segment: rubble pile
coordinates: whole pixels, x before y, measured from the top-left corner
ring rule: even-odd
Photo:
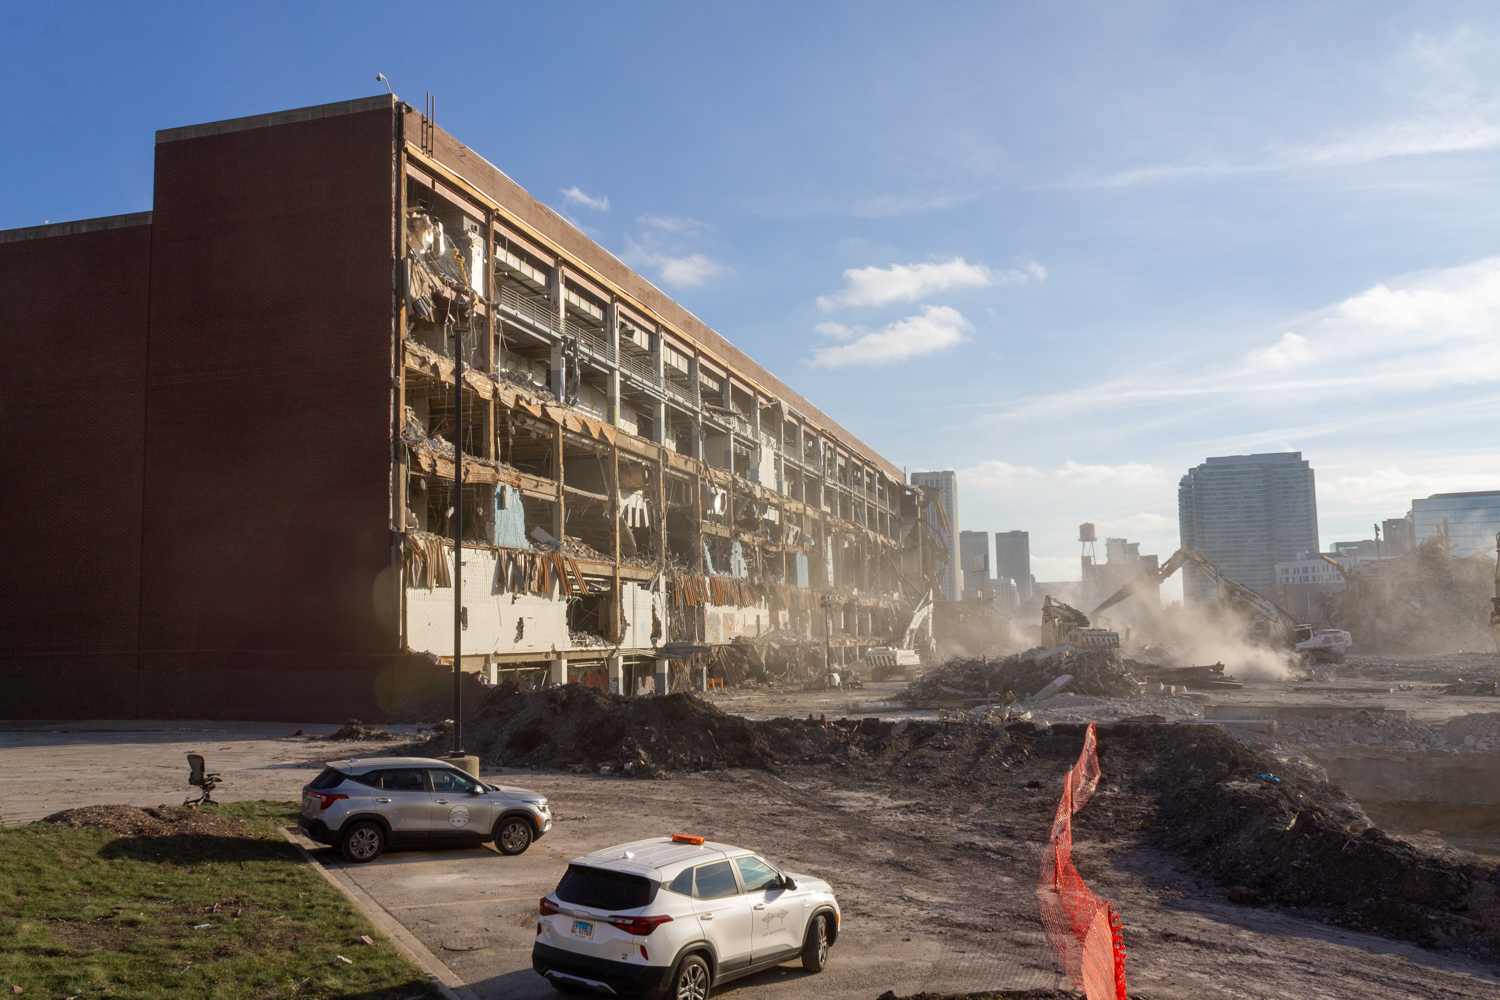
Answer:
[[[1340,790],[1305,769],[1292,769],[1266,749],[1243,745],[1214,727],[1138,726],[1099,727],[1101,752],[1108,747],[1107,777],[1155,797],[1156,807],[1143,833],[1157,845],[1179,855],[1229,889],[1229,900],[1244,905],[1276,904],[1299,916],[1434,948],[1457,949],[1492,957],[1500,953],[1500,941],[1490,928],[1500,923],[1500,878],[1493,866],[1467,855],[1421,850],[1370,826],[1361,809]],[[1075,822],[1083,829],[1098,821],[1084,811]]]
[[[1488,623],[1494,589],[1495,559],[1492,551],[1457,560],[1443,550],[1441,538],[1434,537],[1397,559],[1361,564],[1349,572],[1346,589],[1320,597],[1320,612],[1326,624],[1349,631],[1356,645],[1369,651],[1432,653],[1490,649],[1495,644]]]
[[[674,770],[702,770],[727,767],[769,768],[777,757],[750,721],[727,714],[696,695],[681,693],[649,698],[626,698],[577,683],[528,693],[512,683],[494,689],[464,727],[466,749],[479,755],[484,767],[538,767],[620,774],[635,777],[661,777]],[[439,734],[411,751],[419,755],[436,756],[448,751],[447,738]]]
[[[1116,697],[1134,697],[1140,693],[1140,685],[1132,678],[1130,669],[1105,649],[1070,648],[1047,655],[1038,648],[1000,659],[988,658],[953,660],[910,684],[896,699],[911,701],[951,701],[957,699],[1002,699],[1008,692],[1020,700],[1033,696],[1062,674],[1072,675],[1066,689],[1080,694]]]
[[[386,730],[375,726],[367,726],[356,720],[351,720],[335,732],[316,738],[325,741],[357,741],[386,740],[392,738],[392,734]]]

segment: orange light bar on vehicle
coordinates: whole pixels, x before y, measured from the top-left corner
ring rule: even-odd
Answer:
[[[676,843],[696,845],[701,845],[705,843],[705,838],[698,836],[678,834],[672,836],[671,840]]]

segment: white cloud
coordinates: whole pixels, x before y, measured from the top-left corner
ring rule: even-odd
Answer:
[[[1296,439],[1398,419],[1403,398],[1433,415],[1446,405],[1419,394],[1466,385],[1500,384],[1500,256],[1462,266],[1426,272],[1373,287],[1333,305],[1276,325],[1283,332],[1270,346],[1247,353],[1225,347],[1257,336],[1240,333],[1207,341],[1205,348],[1158,360],[1106,382],[1025,398],[1008,407],[1002,415],[1019,419],[1057,419],[1069,415],[1132,410],[1132,419],[1141,419],[1141,407],[1164,403],[1178,408],[1178,419],[1236,405],[1275,408],[1293,407],[1300,415]],[[1328,404],[1343,400],[1362,404],[1319,414],[1323,424],[1316,424],[1308,402]],[[1289,433],[1287,427],[1271,426],[1257,433],[1255,440],[1271,445]],[[1373,395],[1381,396],[1381,405],[1368,405]]]
[[[678,218],[647,213],[639,216],[637,221],[653,228],[687,236],[696,236],[703,229],[708,227],[704,222],[690,218]]]
[[[1286,369],[1311,364],[1316,358],[1305,337],[1290,331],[1283,334],[1282,338],[1271,346],[1250,352],[1246,357],[1251,368],[1263,368]]]
[[[966,332],[972,329],[972,324],[955,309],[945,306],[924,306],[921,314],[896,321],[877,331],[849,327],[835,323],[818,324],[818,332],[844,342],[836,346],[815,349],[811,361],[813,365],[823,367],[838,367],[882,364],[945,349],[962,341]]]
[[[846,286],[841,292],[817,298],[817,305],[826,312],[844,306],[879,305],[897,301],[915,301],[939,292],[959,288],[1014,284],[1046,280],[1046,269],[1034,261],[1022,269],[995,271],[982,264],[971,264],[959,257],[944,261],[905,265],[893,264],[885,268],[873,266],[845,270]]]
[[[1083,485],[1134,485],[1146,483],[1165,483],[1169,478],[1164,470],[1147,464],[1139,463],[1128,463],[1116,466],[1094,464],[1083,465],[1068,459],[1063,468],[1055,471],[1052,475],[1057,479],[1070,484]]]
[[[560,191],[567,202],[599,211],[609,212],[610,208],[609,198],[603,195],[595,197],[586,193],[576,186]]]
[[[701,285],[707,280],[725,273],[728,269],[723,265],[700,253],[693,253],[681,256],[673,256],[662,252],[642,250],[630,256],[641,265],[655,269],[661,282],[674,287],[689,287]]]

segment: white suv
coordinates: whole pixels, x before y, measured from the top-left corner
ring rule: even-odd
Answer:
[[[821,972],[839,929],[841,911],[827,882],[782,872],[749,850],[680,835],[628,843],[589,854],[570,863],[556,890],[541,899],[532,967],[562,992],[596,992],[669,997],[673,1000],[703,1000],[712,986],[800,957],[805,970]]]
[[[339,848],[351,863],[371,862],[387,847],[492,842],[502,854],[517,855],[550,830],[553,821],[546,797],[522,788],[484,783],[438,759],[386,757],[330,761],[324,771],[304,788],[298,828],[311,839]]]

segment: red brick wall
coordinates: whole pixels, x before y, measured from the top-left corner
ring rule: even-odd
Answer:
[[[157,147],[145,484],[141,716],[312,718],[369,703],[375,669],[392,665],[398,639],[395,624],[376,617],[372,588],[390,562],[389,508],[393,223],[393,113],[385,109],[160,143]],[[313,702],[342,695],[351,696],[346,709]]]
[[[131,716],[135,713],[139,602],[148,284],[152,227],[139,226],[0,243],[0,288],[5,290],[6,320],[0,327],[5,362],[0,365],[1,467],[0,518],[6,529],[0,564],[4,600],[0,600],[0,699],[7,717]]]

